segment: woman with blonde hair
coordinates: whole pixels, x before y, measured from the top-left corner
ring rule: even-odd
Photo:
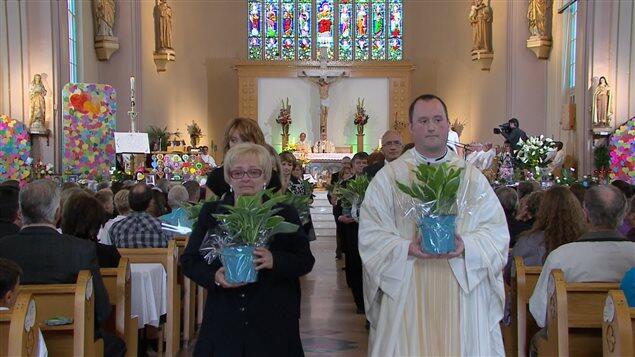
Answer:
[[[228,206],[233,206],[239,197],[256,195],[267,185],[272,173],[271,159],[267,149],[260,145],[242,143],[231,148],[225,156],[224,171],[225,180],[233,187],[232,192],[217,201],[205,203],[202,208],[196,225],[181,259],[183,273],[208,291],[203,320],[193,354],[195,356],[304,356],[299,330],[300,304],[300,277],[311,271],[315,260],[311,252],[307,238],[303,230],[299,229],[294,233],[274,235],[267,247],[255,248],[253,260],[259,273],[257,282],[237,285],[226,282],[225,269],[218,257],[209,265],[199,251],[208,230],[215,230],[219,224],[214,215],[228,213]],[[300,226],[301,222],[295,209],[285,205],[277,205],[281,209],[277,214],[287,222]]]

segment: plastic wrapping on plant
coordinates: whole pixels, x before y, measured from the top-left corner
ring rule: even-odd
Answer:
[[[359,217],[362,201],[359,197],[354,197],[351,203],[351,206],[350,215],[355,221],[359,222]]]
[[[400,190],[395,203],[398,212],[405,212],[405,218],[415,225],[421,238],[421,247],[423,251],[434,254],[445,254],[455,250],[456,235],[462,229],[468,228],[461,226],[466,219],[479,213],[479,207],[481,207],[486,196],[486,192],[480,192],[472,188],[473,184],[466,173],[469,170],[477,170],[469,166],[462,169],[459,176],[459,182],[455,199],[442,202],[434,199],[426,200],[418,199]],[[414,182],[403,182],[410,187]],[[473,230],[479,227],[468,227]],[[414,183],[422,183],[415,179]]]

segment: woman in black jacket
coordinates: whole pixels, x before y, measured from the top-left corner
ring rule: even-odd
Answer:
[[[299,277],[311,272],[314,262],[306,236],[301,228],[294,234],[278,234],[272,237],[268,248],[257,248],[254,253],[254,262],[258,271],[258,281],[250,284],[234,285],[227,283],[220,259],[215,259],[211,265],[204,260],[199,250],[207,231],[217,227],[218,223],[212,214],[227,212],[223,205],[233,205],[238,196],[255,194],[262,190],[271,176],[271,161],[265,147],[253,144],[240,144],[228,151],[225,157],[224,177],[231,186],[233,194],[226,195],[222,200],[205,204],[202,209],[195,229],[190,236],[189,242],[180,260],[185,275],[208,290],[203,322],[194,352],[195,356],[304,356],[299,333],[300,295]],[[288,222],[301,225],[297,212],[291,207],[281,206],[282,210],[277,213]]]

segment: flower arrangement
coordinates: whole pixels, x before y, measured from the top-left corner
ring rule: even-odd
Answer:
[[[277,119],[276,118],[276,123],[277,123],[284,127],[290,125],[292,121],[291,116],[291,107],[289,103],[289,99],[287,97],[286,99],[286,103],[283,99],[281,102],[281,107],[280,112]]]
[[[357,105],[356,113],[355,114],[353,123],[357,127],[357,131],[359,135],[363,134],[364,128],[364,127],[367,123],[369,119],[369,115],[367,114],[366,113],[364,106],[364,99],[358,98]]]
[[[282,152],[288,151],[289,152],[293,152],[297,151],[297,144],[293,143],[287,143],[287,145],[282,147]]]
[[[542,134],[539,137],[533,136],[524,141],[521,138],[518,143],[521,148],[516,151],[517,157],[526,169],[533,169],[547,166],[547,156],[549,152],[556,149],[555,142],[550,138],[545,138]]]
[[[462,132],[467,124],[467,123],[463,121],[459,121],[458,117],[457,119],[456,117],[455,119],[451,126],[451,129],[456,132],[460,137],[462,133]]]
[[[192,123],[188,125],[187,126],[187,131],[190,137],[191,144],[194,148],[195,147],[197,146],[200,139],[203,135],[201,129],[196,122],[192,121]]]
[[[33,162],[31,167],[32,173],[31,177],[35,178],[36,179],[44,178],[48,176],[54,175],[55,173],[53,164],[49,163],[45,164],[40,160],[37,162]]]
[[[298,162],[303,168],[307,166],[311,161],[308,157],[306,153],[303,152],[297,160],[298,160]]]
[[[168,132],[167,127],[161,128],[154,126],[150,126],[148,129],[148,133],[150,144],[153,151],[167,151],[168,142],[170,135],[169,130]]]
[[[409,186],[400,182],[396,181],[397,187],[403,192],[414,199],[413,205],[416,211],[420,229],[422,235],[421,246],[423,250],[433,254],[445,254],[455,250],[455,226],[457,193],[460,185],[462,169],[444,163],[438,166],[423,164],[419,165],[414,171],[417,180]]]

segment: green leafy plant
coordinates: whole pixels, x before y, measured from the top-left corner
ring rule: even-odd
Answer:
[[[154,126],[150,126],[148,129],[148,135],[151,148],[156,144],[160,144],[159,151],[167,151],[168,142],[170,135],[167,129],[167,127],[161,128]]]
[[[301,219],[301,220],[307,218],[310,213],[311,203],[311,195],[299,195],[289,191],[283,192],[279,191],[273,195],[278,196],[284,197],[281,203],[294,207],[297,211]]]
[[[214,214],[213,216],[218,219],[225,230],[233,237],[235,242],[241,244],[254,245],[260,242],[266,237],[280,233],[292,233],[297,231],[299,226],[285,221],[283,217],[276,215],[282,208],[273,208],[277,205],[284,202],[285,197],[272,194],[272,189],[260,191],[257,195],[249,196],[239,196],[236,201],[234,206],[227,205],[223,206],[230,212],[226,214]],[[269,199],[264,200],[265,196]]]
[[[365,193],[370,183],[370,180],[367,175],[358,175],[354,178],[347,181],[346,187],[341,186],[337,186],[334,192],[335,195],[342,200],[341,203],[343,207],[351,207],[353,203],[356,199],[359,204],[364,200]]]
[[[192,230],[194,230],[196,226],[200,212],[204,204],[210,202],[215,201],[218,199],[213,193],[212,196],[204,201],[201,201],[194,205],[185,204],[181,207],[187,212],[187,216],[190,221],[193,222],[192,226]]]
[[[594,162],[596,169],[608,169],[610,166],[610,159],[609,148],[605,145],[600,145],[602,146],[595,147],[593,151],[594,158]]]
[[[452,214],[455,208],[456,198],[459,186],[462,169],[453,167],[446,163],[436,166],[425,164],[420,164],[414,171],[417,180],[408,186],[400,182],[396,181],[397,186],[401,191],[427,205],[430,205],[430,214],[441,215],[447,215]]]

